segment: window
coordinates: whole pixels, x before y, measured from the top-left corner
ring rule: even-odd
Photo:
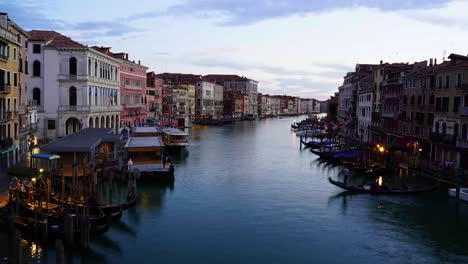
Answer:
[[[41,73],[41,66],[40,62],[36,60],[35,62],[34,60],[33,67],[33,76],[36,77],[40,77]]]
[[[449,106],[449,97],[443,97],[442,102],[442,111],[447,112],[448,112]]]
[[[16,60],[17,58],[17,51],[15,47],[13,50],[13,60]]]
[[[436,111],[441,111],[442,109],[442,98],[440,97],[439,96],[436,100]]]
[[[77,92],[75,87],[71,87],[69,90],[69,105],[72,106],[76,106],[77,104]]]
[[[439,76],[439,89],[443,88],[442,87],[442,76]]]
[[[91,75],[91,71],[92,65],[91,59],[88,59],[88,75]]]
[[[13,83],[15,87],[16,86],[18,85],[18,78],[17,73],[14,73],[13,78],[14,76],[13,80],[14,79]]]
[[[467,124],[464,124],[462,127],[462,139],[468,139],[468,133]]]
[[[7,85],[11,85],[11,79],[10,72],[7,72]]]
[[[410,101],[411,105],[414,105],[415,101],[414,95],[412,95],[411,98],[411,103]]]
[[[430,105],[434,104],[434,95],[435,94],[431,93],[429,101],[429,104],[432,104]]]
[[[468,107],[468,94],[465,94],[464,99],[464,107]]]
[[[96,78],[97,76],[97,71],[98,73],[97,68],[98,68],[97,61],[95,61],[95,65],[94,69],[95,67],[94,74]]]
[[[23,71],[23,61],[20,57],[19,62],[18,70],[21,74]]]
[[[71,57],[69,60],[69,74],[72,75],[77,75],[77,61],[75,57]]]
[[[446,81],[445,88],[449,88],[450,82],[450,77],[448,74],[446,77]]]
[[[417,104],[420,105],[422,104],[422,98],[421,94],[419,95],[418,96]]]
[[[47,125],[48,129],[49,130],[53,130],[57,129],[55,127],[55,120],[48,120],[48,124],[47,122],[48,126]]]
[[[41,92],[39,88],[34,88],[33,91],[33,100],[35,100],[36,101],[38,106],[42,105],[41,104]]]
[[[457,96],[457,97],[454,98],[453,112],[456,113],[458,113],[460,105],[461,98]]]
[[[135,86],[140,87],[141,87],[141,84],[139,80],[136,80],[135,82]]]
[[[130,85],[130,79],[125,79],[125,85]]]
[[[444,136],[446,134],[447,130],[446,124],[445,121],[442,125],[442,130],[441,132]]]
[[[454,125],[453,131],[453,135],[458,136],[459,134],[459,125],[460,124],[456,123]]]
[[[5,90],[5,72],[4,70],[0,70],[0,90],[3,91]]]
[[[10,56],[10,48],[11,47],[7,46],[7,50],[6,55],[8,59]]]
[[[25,60],[25,74],[28,74],[28,62],[29,61]]]
[[[40,52],[41,54],[41,48],[40,44],[33,44],[33,53],[39,54]]]
[[[462,77],[461,73],[458,73],[457,76],[457,87],[461,87],[462,85],[462,78],[460,77]]]

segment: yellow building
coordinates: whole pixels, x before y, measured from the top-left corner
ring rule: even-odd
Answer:
[[[187,95],[188,99],[187,106],[187,114],[189,115],[190,119],[193,119],[195,115],[195,85],[190,83],[182,83],[177,86],[183,89],[187,90]]]
[[[19,34],[13,34],[9,26],[7,13],[0,13],[0,168],[8,167],[16,163],[19,159],[18,151],[19,141],[19,106],[18,108],[19,96],[18,90],[19,86],[19,54],[21,38]]]

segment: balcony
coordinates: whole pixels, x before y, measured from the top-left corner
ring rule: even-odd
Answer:
[[[457,140],[457,144],[456,146],[460,148],[468,148],[468,139],[459,139]]]
[[[124,109],[125,108],[139,108],[144,107],[144,105],[140,103],[135,103],[137,104],[124,104],[122,105]]]
[[[88,80],[88,79],[87,75],[73,75],[65,74],[62,74],[58,75],[58,80],[61,81],[84,81]]]
[[[119,105],[96,105],[88,106],[90,105],[86,105],[84,106],[59,106],[58,111],[62,113],[67,112],[75,112],[80,113],[80,112],[84,113],[95,112],[117,112],[121,111],[121,106]]]
[[[459,112],[460,116],[468,116],[468,107],[460,107]]]
[[[37,101],[35,100],[28,100],[27,107],[29,112],[30,111],[37,110]]]
[[[0,122],[7,122],[11,120],[12,116],[12,112],[10,111],[0,111]]]
[[[442,134],[438,133],[430,132],[429,139],[434,143],[444,144],[451,145],[456,145],[457,141],[457,137],[456,135]]]
[[[0,94],[9,94],[11,91],[11,85],[9,84],[4,84],[3,90],[0,86]]]
[[[37,127],[37,123],[32,123],[28,124],[24,126],[19,128],[20,135],[24,133],[36,131],[38,126]]]
[[[0,27],[0,37],[5,39],[18,45],[21,46],[21,43],[18,42],[18,40],[17,36],[6,29],[2,27]]]

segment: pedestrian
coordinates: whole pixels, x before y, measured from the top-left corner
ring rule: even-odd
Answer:
[[[344,184],[347,184],[348,180],[349,173],[349,169],[348,168],[344,168],[343,170],[344,180]]]

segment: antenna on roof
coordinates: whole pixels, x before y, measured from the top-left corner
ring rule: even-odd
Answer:
[[[443,61],[445,61],[446,54],[446,50],[444,48],[443,53]]]

